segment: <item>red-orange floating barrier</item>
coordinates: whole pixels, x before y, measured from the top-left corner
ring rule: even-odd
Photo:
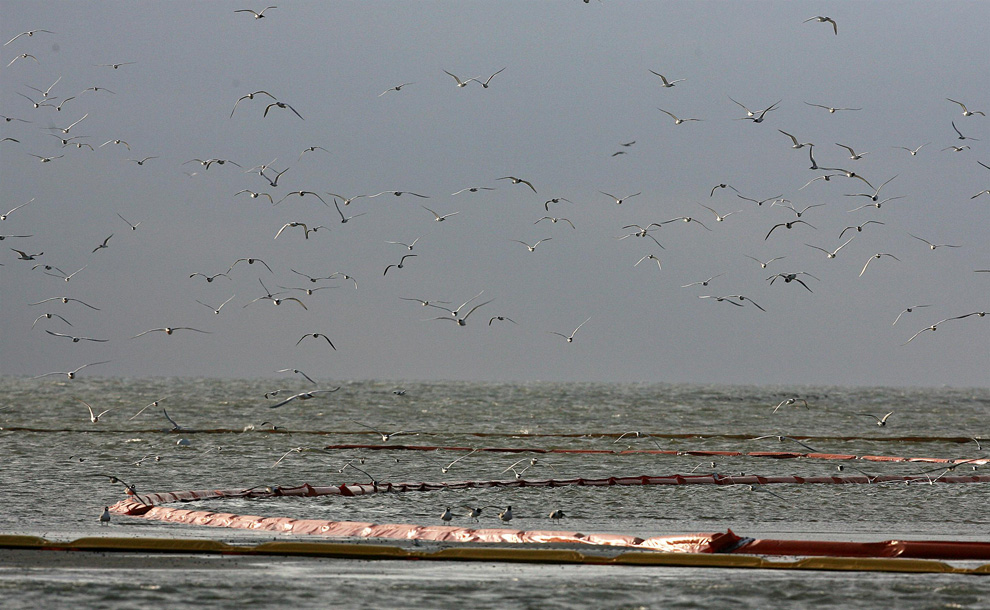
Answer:
[[[953,458],[915,457],[859,455],[851,454],[836,454],[813,452],[804,453],[789,451],[762,451],[746,452],[727,450],[676,450],[642,449],[609,450],[597,449],[539,448],[511,447],[484,447],[478,448],[459,446],[436,446],[361,444],[337,444],[324,446],[323,450],[354,450],[431,451],[520,453],[555,454],[597,454],[620,455],[687,455],[699,457],[749,457],[779,459],[790,459],[801,458],[831,460],[857,460],[881,462],[906,462],[983,465],[990,463],[990,458],[975,458],[969,459]]]

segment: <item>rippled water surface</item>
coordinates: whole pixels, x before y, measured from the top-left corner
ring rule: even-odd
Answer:
[[[124,498],[123,489],[103,475],[114,475],[144,491],[247,488],[262,485],[329,485],[375,479],[389,482],[512,479],[514,471],[528,479],[703,473],[813,476],[856,473],[940,476],[938,464],[678,455],[548,453],[531,464],[532,453],[327,449],[342,444],[384,444],[366,425],[394,435],[387,444],[447,447],[781,451],[808,451],[787,436],[825,453],[964,458],[987,457],[990,433],[990,389],[791,388],[660,385],[352,382],[333,393],[270,410],[268,406],[297,392],[336,386],[296,380],[80,379],[65,381],[0,379],[3,504],[0,532],[68,540],[83,536],[205,537],[233,541],[257,541],[286,536],[174,525],[118,516],[104,529],[95,521],[104,506]],[[28,555],[13,555],[0,563],[0,591],[5,607],[36,607],[49,596],[95,608],[188,603],[365,607],[393,603],[411,607],[712,607],[844,607],[874,603],[900,608],[985,607],[990,603],[985,578],[969,576],[918,576],[774,571],[212,557],[178,558],[103,557],[96,570],[71,556],[34,565]],[[548,511],[558,507],[568,515],[559,529],[646,536],[727,530],[746,536],[880,541],[892,538],[990,540],[987,484],[886,484],[866,485],[711,486],[502,488],[380,494],[356,498],[330,497],[214,500],[182,506],[243,514],[437,525],[444,506],[511,506],[519,529],[549,529]],[[480,526],[499,527],[495,508],[485,509]],[[83,401],[109,413],[93,424]],[[884,428],[865,414],[893,412]],[[794,396],[802,400],[772,413],[778,403]],[[160,398],[162,403],[131,419],[145,405]],[[459,512],[454,524],[475,525]],[[274,389],[283,390],[275,400],[263,396]],[[173,431],[161,408],[180,426]]]

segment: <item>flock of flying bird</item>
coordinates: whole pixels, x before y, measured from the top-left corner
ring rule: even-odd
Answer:
[[[93,143],[108,138],[97,146],[86,142],[88,134],[81,135],[93,115],[101,113],[99,96],[127,96],[127,91],[112,90],[99,86],[69,90],[60,76],[46,87],[25,86],[14,93],[28,101],[17,107],[3,108],[3,155],[14,155],[22,138],[43,141],[52,149],[41,154],[24,152],[42,163],[55,163],[74,150],[94,151],[122,147],[130,152],[135,141],[121,138],[114,134],[104,134]],[[179,167],[198,164],[197,173],[187,173],[190,177],[228,165],[244,172],[244,188],[230,195],[265,201],[272,208],[301,199],[315,201],[318,209],[327,212],[327,218],[315,222],[295,220],[273,227],[274,239],[281,243],[293,239],[307,241],[318,232],[331,230],[321,222],[345,224],[370,212],[364,211],[347,216],[345,212],[385,195],[417,201],[433,200],[437,195],[401,190],[386,190],[371,194],[343,195],[315,187],[278,192],[292,177],[289,164],[277,164],[277,159],[258,165],[215,157],[197,158],[174,163]],[[771,197],[752,197],[730,184],[720,182],[709,188],[705,186],[711,205],[697,203],[705,212],[704,220],[688,215],[676,215],[672,218],[621,226],[622,235],[613,235],[617,241],[643,239],[651,251],[639,258],[633,266],[656,264],[660,273],[666,269],[660,253],[666,249],[659,237],[662,228],[672,225],[686,226],[711,233],[722,223],[745,210],[719,211],[718,198],[726,196],[751,209],[784,211],[789,219],[770,225],[761,241],[768,242],[790,231],[811,235],[810,231],[827,230],[814,215],[824,202],[798,207],[782,193]],[[879,212],[885,204],[904,198],[904,194],[886,195],[897,186],[897,175],[879,179],[848,169],[871,153],[845,143],[820,141],[813,143],[795,136],[796,129],[774,127],[782,136],[782,146],[807,152],[811,173],[807,182],[795,192],[820,186],[815,184],[836,182],[856,186],[845,190],[861,190],[865,192],[843,192],[842,196],[862,205],[848,209],[849,213],[874,210]],[[256,258],[239,258],[228,265],[226,261],[214,271],[187,270],[190,281],[202,278],[208,284],[231,281],[235,272],[259,271],[247,281],[257,280],[261,289],[258,296],[244,302],[242,309],[260,302],[290,306],[300,313],[310,311],[305,299],[322,290],[338,287],[334,282],[350,282],[358,290],[358,279],[342,271],[313,275]],[[46,257],[43,246],[32,248],[35,232],[41,232],[43,227],[22,228],[16,224],[18,212],[29,205],[40,206],[49,204],[33,199],[18,203],[0,216],[0,240],[11,240],[21,246],[8,248],[17,256],[2,265],[31,265],[31,270],[65,281],[65,286],[74,286],[85,280],[73,278],[89,267],[90,262],[69,273]],[[578,209],[572,200],[557,195],[545,197],[533,180],[526,176],[495,174],[489,186],[467,186],[452,192],[449,197],[462,198],[497,189],[502,186],[520,190],[514,192],[536,197],[534,207],[546,213],[531,224],[555,230],[575,231],[577,222],[557,215],[558,206],[566,205]],[[518,326],[517,320],[500,313],[496,314],[489,306],[496,299],[488,298],[477,302],[486,292],[482,290],[453,309],[452,302],[401,295],[397,299],[416,303],[439,315],[426,320],[450,321],[462,327],[467,325],[472,315],[486,307],[483,319],[489,327],[504,321]],[[313,112],[295,101],[290,102],[267,90],[259,89],[232,99],[230,113],[224,119],[231,121],[252,112],[262,120],[271,120],[283,110],[288,111],[281,116],[293,121],[307,121],[302,112]],[[46,28],[19,33],[2,46],[16,45],[18,53],[5,65],[9,69],[43,65],[45,57],[36,43],[40,38],[59,36]],[[879,214],[874,218],[857,219],[854,224],[835,228],[840,240],[852,233],[838,246],[803,243],[806,247],[822,253],[827,260],[834,259],[855,240],[866,241],[867,234],[887,224]],[[57,320],[60,324],[57,329],[43,328],[50,341],[66,341],[79,344],[104,343],[118,340],[77,335],[68,309],[61,309],[62,314],[54,311],[39,312],[32,325],[45,325]],[[386,281],[412,267],[426,264],[417,247],[418,237],[408,242],[388,241],[384,243],[403,247],[404,253],[382,267],[380,281]],[[438,70],[438,78],[448,75],[457,89],[495,87],[513,76],[508,65],[485,75],[463,78],[445,69]],[[598,205],[630,206],[646,198],[641,190],[629,193],[606,187],[617,195],[601,190],[586,196]],[[798,285],[811,294],[819,278],[806,271],[771,272],[766,280],[770,286],[777,283]],[[728,102],[739,107],[745,115],[732,118],[758,125],[772,121],[784,100],[753,110],[730,96]],[[940,152],[963,153],[982,140],[967,134],[983,128],[972,128],[970,123],[957,124],[954,118],[950,121],[956,139],[967,143],[942,147]],[[696,295],[699,299],[730,305],[736,308],[752,307],[762,312],[768,311],[747,295],[713,293]],[[175,333],[208,335],[216,332],[192,326],[159,326],[128,335],[128,341],[160,333],[169,337]],[[952,315],[920,329],[903,343],[910,343],[927,331],[935,331],[944,324],[984,318],[987,311],[978,310]],[[880,251],[857,263],[860,277],[901,259],[893,253]],[[301,391],[266,405],[273,409],[329,395],[340,387]],[[447,211],[432,202],[429,206],[421,204],[416,208],[427,212],[423,217],[437,223],[454,220],[461,210]],[[296,340],[294,345],[315,342],[335,352],[339,349],[330,334],[320,331],[308,331]],[[25,304],[29,307],[76,303],[92,311],[99,311],[100,307],[69,296],[57,296]],[[690,129],[690,123],[701,123],[707,119],[687,116],[658,106],[658,111],[671,119],[675,129]],[[970,110],[969,102],[946,97],[947,109],[960,110],[965,121],[986,116],[984,110]],[[858,107],[841,107],[804,100],[806,107],[824,110],[838,119],[844,114],[863,111]],[[684,88],[688,78],[671,78],[654,69],[644,69],[657,78],[656,83],[662,89]],[[523,246],[528,253],[536,254],[541,245],[563,237],[556,233],[535,240],[515,239],[505,240]],[[34,377],[64,376],[71,380],[88,367],[107,364],[110,359],[85,363],[71,370],[47,372]],[[376,96],[390,100],[416,85],[417,80],[391,85]],[[570,331],[545,330],[546,334],[562,337],[567,344],[574,342],[578,331],[595,317],[589,316]],[[237,296],[216,298],[217,306],[194,298],[218,317]],[[832,145],[848,153],[841,164],[820,165],[816,158],[831,157]],[[116,229],[111,234],[97,243],[88,254],[92,257],[104,250],[114,250]],[[961,248],[961,244],[937,243],[917,235],[909,235],[930,250]],[[161,155],[142,155],[126,158],[126,162],[141,166],[162,163]],[[325,146],[311,145],[302,149],[295,161],[299,164],[306,155],[333,154]],[[269,6],[261,10],[241,9],[233,12],[250,14],[256,21],[268,17],[279,7]],[[84,97],[91,100],[88,113],[71,115],[75,120],[61,121]],[[685,289],[696,287],[707,288],[726,274],[719,273],[705,279],[681,285]],[[838,24],[831,17],[817,16],[803,21],[827,24],[838,37]],[[97,64],[96,67],[125,71],[138,62],[124,61],[119,63]],[[90,422],[97,423],[106,413],[79,399],[88,409]],[[787,254],[763,260],[747,255],[765,271]],[[289,367],[276,372],[299,375],[313,385],[320,385],[299,368]],[[917,157],[930,142],[911,147],[889,146],[906,151],[912,157]],[[774,410],[800,404],[808,407],[806,399],[795,397],[781,402]],[[127,226],[120,231],[139,231],[142,223],[133,223],[115,211],[116,216]],[[903,315],[932,305],[923,304],[906,307],[891,323],[896,325]],[[629,141],[618,144],[623,148],[610,156],[628,155],[637,142]],[[860,413],[875,420],[883,427],[892,413],[880,417]],[[512,518],[510,506],[498,516],[505,522]],[[448,523],[454,515],[448,506],[441,519]],[[270,278],[277,282],[278,291],[273,292],[265,282]],[[990,165],[977,160],[974,171],[981,167],[990,171]],[[556,521],[564,515],[556,509],[549,517]],[[990,193],[989,189],[971,195],[974,200]],[[283,389],[264,395],[271,402]],[[16,233],[7,234],[7,225],[19,227]],[[472,509],[470,516],[477,518],[482,509]],[[41,138],[35,137],[39,124],[53,126],[40,128]],[[165,413],[174,430],[178,425]],[[979,273],[988,273],[990,269],[975,269]],[[675,103],[673,98],[664,105]],[[984,176],[990,182],[990,173]]]

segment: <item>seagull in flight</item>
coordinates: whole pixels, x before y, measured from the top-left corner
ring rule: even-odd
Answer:
[[[259,12],[249,9],[243,9],[233,11],[236,12],[247,12],[252,13],[255,19],[260,19],[265,17],[264,13],[268,10],[278,8],[275,6],[268,6]]]
[[[96,414],[93,407],[86,402],[80,399],[76,399],[86,405],[89,412],[90,420],[93,423],[97,423],[103,415],[104,415],[113,409],[108,409]]]
[[[276,404],[268,406],[271,409],[278,408],[296,399],[303,400],[311,399],[320,394],[336,392],[340,389],[340,385],[336,388],[328,390],[315,390],[308,392],[303,392],[292,396]]]
[[[834,113],[837,111],[858,111],[863,109],[861,108],[835,107],[834,107],[806,102],[804,103],[810,106],[822,108],[828,110],[829,113]]]
[[[897,315],[892,325],[896,325],[897,322],[903,314],[908,313],[912,313],[915,309],[929,307],[932,305],[917,305],[915,306],[909,307],[904,310]]]
[[[987,116],[983,111],[969,111],[965,104],[961,102],[954,100],[950,98],[945,98],[949,101],[959,105],[962,109],[962,116],[969,116],[976,115]]]
[[[457,309],[452,311],[453,317],[445,317],[443,316],[435,318],[435,320],[453,320],[460,326],[466,326],[466,320],[473,312],[481,307],[490,303],[493,299],[492,299],[476,305],[472,308],[462,317],[457,317],[457,313],[467,302]]]
[[[4,214],[0,214],[0,221],[6,220],[9,215],[15,211],[33,202],[36,198],[32,198],[32,199],[26,202],[15,207]]]
[[[806,19],[801,23],[806,23],[811,21],[815,21],[821,23],[831,23],[833,27],[834,35],[837,35],[837,25],[835,21],[831,18],[826,16],[817,16]]]
[[[679,125],[686,122],[693,121],[702,121],[702,119],[694,118],[686,118],[682,119],[670,112],[661,108],[657,109],[671,117],[674,121],[675,125]]]
[[[648,70],[648,71],[661,79],[662,83],[662,87],[667,88],[674,87],[677,82],[683,82],[687,79],[678,79],[670,81],[663,75],[659,73],[652,70]]]
[[[823,248],[806,243],[805,245],[821,251],[826,254],[827,258],[832,259],[836,257],[838,251],[850,243],[855,237],[855,235],[848,240],[837,248],[835,250],[829,251]],[[840,238],[841,240],[841,233]]]
[[[868,259],[861,272],[859,275],[860,278],[864,274],[869,264],[874,260],[879,259],[884,256],[892,257],[895,260],[900,261],[900,259],[895,256],[891,254],[885,253],[877,253],[872,256]]]
[[[167,335],[172,335],[177,330],[187,330],[205,334],[213,334],[210,332],[188,327],[164,327],[160,328],[150,329],[142,332],[130,338],[133,339],[154,332],[163,332]]]
[[[13,42],[22,36],[26,36],[31,37],[36,33],[40,32],[53,34],[55,33],[48,30],[42,29],[32,30],[23,32],[17,35],[2,45],[6,46]]]
[[[929,246],[932,251],[939,247],[956,248],[962,247],[958,245],[944,244],[935,244],[915,235],[909,233],[909,237],[910,236],[921,241],[925,243]]]
[[[758,259],[749,255],[745,255],[746,257],[751,259],[755,261],[761,265],[761,268],[766,269],[769,264],[777,260],[780,260],[786,257],[776,257],[772,258],[765,262]]]
[[[368,425],[363,423],[356,420],[351,419],[350,421],[370,430],[376,433],[381,437],[383,442],[388,442],[392,436],[396,436],[402,434],[409,434],[414,432],[408,431],[403,430],[395,432],[389,433],[385,433],[378,430]]]
[[[415,83],[409,82],[407,83],[403,83],[389,88],[382,92],[378,97],[381,97],[390,92],[395,91],[400,91],[404,87]]]
[[[266,117],[269,111],[273,107],[277,107],[283,109],[287,108],[291,110],[295,115],[304,120],[302,116],[290,105],[286,103],[276,100],[276,101],[268,105],[263,113],[263,117]]]
[[[979,139],[974,138],[965,136],[960,132],[956,126],[955,127],[954,121],[951,121],[952,126],[953,128],[956,132],[958,136],[958,139],[963,140],[970,140],[979,141]]]
[[[620,205],[628,199],[636,196],[641,195],[641,192],[637,192],[627,196],[621,198],[602,191],[598,192],[614,200],[617,205]]]
[[[298,369],[290,368],[286,368],[284,369],[280,369],[275,372],[290,372],[301,375],[306,379],[315,385],[318,383],[311,378],[302,371]]]
[[[776,228],[783,227],[786,229],[792,229],[793,225],[799,223],[806,224],[814,229],[817,228],[810,224],[800,219],[784,223],[780,223],[773,226],[767,234],[765,240],[765,242]]]
[[[477,81],[481,84],[482,84],[483,88],[489,88],[489,84],[492,79],[495,76],[499,74],[507,68],[505,67],[502,68],[490,76],[489,75],[488,79],[483,82],[479,80]]]
[[[592,318],[590,317],[580,324],[571,332],[569,336],[558,332],[552,331],[547,331],[548,333],[558,335],[565,338],[567,343],[572,343],[575,335],[578,330]]]
[[[791,139],[793,143],[792,148],[797,149],[803,148],[805,146],[814,146],[814,144],[809,142],[802,143],[793,135],[789,133],[782,130],[778,129],[779,132],[787,136]]]
[[[865,155],[869,154],[868,152],[860,153],[856,153],[854,149],[848,146],[836,142],[836,145],[845,149],[850,153],[850,160],[857,160],[862,159]]]
[[[537,241],[537,242],[530,246],[528,243],[518,240],[510,240],[516,243],[519,243],[523,245],[527,248],[529,252],[534,252],[536,248],[540,243],[553,239],[549,237]]]
[[[37,376],[31,378],[33,379],[37,379],[48,376],[55,375],[60,375],[64,374],[67,375],[68,379],[74,379],[79,371],[86,367],[111,362],[109,361],[100,361],[102,362],[88,363],[83,365],[71,371],[65,372],[52,372]]]
[[[907,147],[899,146],[892,148],[902,149],[908,151],[912,156],[916,156],[922,147],[926,146],[932,143],[930,142],[923,144],[914,149],[911,149]]]
[[[107,339],[97,339],[86,337],[79,337],[67,334],[59,333],[51,331],[46,329],[45,332],[53,336],[69,338],[71,339],[73,343],[77,343],[81,341],[100,342],[107,342]]]
[[[259,90],[240,97],[236,101],[231,113],[230,116],[231,119],[238,104],[242,101],[246,99],[251,99],[253,100],[256,95],[262,94],[267,96],[272,99],[277,101],[276,97],[264,90]]]
[[[888,412],[881,418],[871,414],[863,413],[857,413],[857,415],[868,417],[875,419],[879,427],[885,427],[888,419],[894,412]]]
[[[442,71],[447,74],[453,78],[456,82],[456,86],[460,88],[465,87],[469,83],[473,81],[477,81],[481,77],[476,77],[470,78],[463,82],[459,77],[445,70]]]
[[[460,213],[456,211],[454,212],[445,214],[441,216],[436,212],[431,209],[425,206],[421,206],[425,209],[432,213],[435,217],[435,221],[440,222],[444,221],[444,220],[449,217]]]
[[[517,177],[511,176],[504,177],[498,178],[498,180],[509,179],[512,184],[518,184],[522,183],[530,187],[535,194],[537,192],[534,186],[528,181]]]
[[[398,264],[391,264],[386,267],[382,276],[387,275],[388,270],[393,267],[400,269],[404,268],[404,263],[407,258],[419,256],[415,254],[407,254],[402,256]]]

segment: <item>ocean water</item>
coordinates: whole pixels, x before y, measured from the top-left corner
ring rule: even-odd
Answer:
[[[84,377],[73,380],[0,378],[0,445],[3,451],[0,532],[69,540],[83,536],[203,537],[241,543],[306,537],[178,525],[117,516],[107,528],[96,521],[104,506],[124,498],[124,489],[108,479],[112,474],[145,492],[367,482],[369,477],[388,482],[512,479],[515,472],[528,479],[703,473],[812,476],[842,473],[941,475],[937,464],[635,454],[542,454],[530,465],[531,453],[325,449],[336,444],[384,444],[376,431],[395,434],[387,444],[450,447],[807,451],[792,438],[824,453],[968,459],[988,456],[990,440],[990,389],[923,389],[550,383],[386,382],[311,383],[294,377],[264,380],[118,379]],[[123,608],[145,604],[276,605],[365,607],[392,604],[425,608],[469,604],[473,607],[845,607],[872,603],[901,608],[988,607],[990,599],[984,577],[752,570],[363,561],[291,558],[102,556],[97,562],[66,553],[37,563],[29,554],[10,553],[0,563],[0,591],[5,607],[35,607],[47,598],[94,607]],[[474,526],[463,513],[466,506],[513,507],[512,527],[634,534],[648,536],[732,530],[742,536],[876,541],[898,539],[990,540],[987,484],[885,484],[863,485],[690,486],[506,488],[375,494],[363,497],[232,499],[183,504],[187,508],[255,515],[436,525],[445,506],[454,507],[456,525]],[[273,409],[269,406],[295,393],[339,386],[340,390]],[[485,508],[480,527],[499,527],[496,508]],[[546,515],[557,507],[568,515],[558,527]],[[94,424],[83,401],[106,413]],[[866,413],[881,416],[893,411],[882,428]],[[796,404],[773,409],[788,398],[799,398]],[[161,404],[130,418],[155,399]],[[181,427],[174,431],[161,408]],[[274,400],[263,395],[282,389]]]

